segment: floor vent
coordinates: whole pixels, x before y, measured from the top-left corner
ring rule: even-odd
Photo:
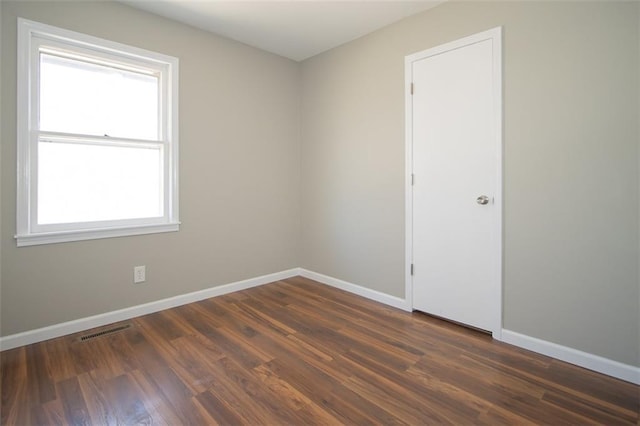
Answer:
[[[107,329],[97,332],[81,336],[77,339],[82,342],[90,340],[107,335],[114,334],[127,329],[133,326],[130,323]]]

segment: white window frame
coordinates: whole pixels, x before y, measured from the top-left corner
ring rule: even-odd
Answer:
[[[17,116],[17,231],[16,238],[18,247],[25,246],[83,240],[176,231],[179,231],[178,200],[178,59],[173,57],[24,19],[18,17]],[[76,135],[40,131],[38,126],[39,78],[39,52],[45,45],[90,57],[96,61],[105,60],[110,63],[117,63],[125,68],[148,70],[160,76],[159,140],[147,141],[84,135],[80,135],[84,141],[102,145],[114,145],[114,141],[130,146],[159,146],[163,156],[163,184],[164,204],[162,217],[43,225],[37,223],[37,181],[38,141],[41,135],[54,139],[72,138]]]

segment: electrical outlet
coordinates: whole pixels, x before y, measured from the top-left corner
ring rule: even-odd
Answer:
[[[142,265],[143,266],[138,266],[134,267],[134,283],[141,283],[145,282],[146,278],[146,266]]]

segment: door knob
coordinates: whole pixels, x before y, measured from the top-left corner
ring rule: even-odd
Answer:
[[[480,195],[476,200],[477,203],[481,205],[485,205],[489,203],[489,197],[485,195]]]

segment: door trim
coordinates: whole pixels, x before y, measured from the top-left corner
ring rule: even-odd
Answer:
[[[493,79],[497,82],[493,91],[496,144],[497,148],[497,184],[495,202],[497,209],[495,228],[497,235],[495,248],[498,252],[497,266],[498,270],[496,274],[498,281],[495,286],[495,294],[492,298],[493,302],[493,325],[491,331],[494,339],[502,341],[503,281],[503,191],[503,116],[502,79],[502,27],[497,27],[464,38],[409,55],[405,57],[405,209],[405,299],[413,311],[413,281],[411,272],[413,260],[413,193],[412,189],[413,163],[413,143],[412,70],[413,62],[459,48],[487,40],[491,40],[493,48]]]

